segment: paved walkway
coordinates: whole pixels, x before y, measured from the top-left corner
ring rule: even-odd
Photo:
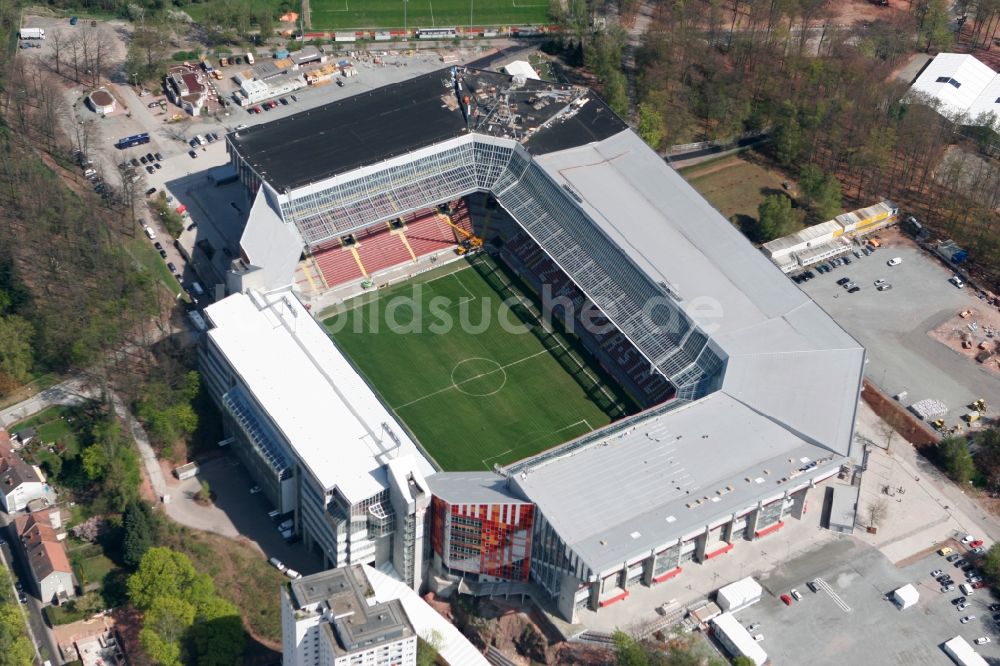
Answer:
[[[901,562],[922,551],[936,546],[948,539],[970,533],[985,540],[988,547],[1000,536],[1000,521],[943,474],[897,434],[893,436],[888,453],[884,449],[886,442],[884,422],[862,401],[856,427],[857,434],[875,443],[869,456],[867,473],[863,474],[856,537],[878,548],[893,562]],[[868,506],[882,502],[886,508],[886,515],[878,524],[878,533],[870,536],[865,529],[869,523]]]
[[[86,379],[77,377],[68,380],[49,388],[30,398],[0,412],[0,427],[5,427],[10,424],[23,420],[55,405],[78,405],[88,400],[100,398],[100,390],[90,385]],[[168,490],[163,474],[147,436],[140,423],[135,419],[119,396],[111,393],[112,403],[116,414],[126,425],[137,444],[144,465],[158,498],[162,499]]]

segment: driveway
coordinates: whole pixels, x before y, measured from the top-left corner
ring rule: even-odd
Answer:
[[[226,455],[199,464],[200,471],[196,477],[182,482],[170,481],[171,502],[164,506],[169,517],[185,525],[232,538],[240,536],[254,543],[265,557],[276,557],[287,565],[303,574],[315,573],[324,569],[321,559],[307,550],[301,543],[287,543],[276,530],[276,523],[266,515],[274,508],[261,493],[251,495],[249,489],[255,484],[246,470],[234,456]],[[201,481],[208,481],[214,500],[210,506],[199,505],[191,498],[199,488]]]

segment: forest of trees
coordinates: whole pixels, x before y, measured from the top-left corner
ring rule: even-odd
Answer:
[[[771,138],[764,151],[773,164],[800,181],[813,222],[837,210],[842,199],[861,206],[887,196],[919,216],[941,237],[954,237],[995,280],[1000,268],[1000,169],[983,167],[979,160],[997,136],[989,131],[968,136],[956,132],[956,126],[925,105],[900,103],[909,85],[892,75],[914,52],[947,49],[955,43],[944,0],[913,0],[909,12],[887,12],[886,18],[864,26],[838,27],[829,24],[835,4],[829,0],[776,0],[765,2],[698,0],[690,2],[658,3],[652,23],[637,52],[637,72],[632,111],[638,131],[655,149],[695,140],[727,140],[750,132],[770,130]],[[989,47],[1000,24],[1000,2],[967,3],[970,14],[961,38],[965,47]],[[600,48],[584,46],[583,53],[597,53],[589,59],[597,76],[614,67],[602,63]],[[613,33],[591,38],[596,46],[605,41],[620,42]],[[613,101],[617,84],[612,79],[608,95]],[[781,202],[771,201],[767,206],[776,212]]]

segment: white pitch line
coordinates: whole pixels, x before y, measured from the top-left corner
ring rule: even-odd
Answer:
[[[457,387],[468,382],[503,371],[508,368],[549,352],[544,349],[536,353],[522,358],[502,366],[498,365],[497,369],[478,374],[448,386],[428,394],[404,404],[393,407],[392,410],[398,410],[412,405],[433,396]]]

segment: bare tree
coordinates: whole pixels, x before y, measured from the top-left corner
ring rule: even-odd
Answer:
[[[67,45],[67,41],[60,29],[55,29],[50,32],[48,42],[51,47],[53,54],[53,62],[56,74],[61,74],[61,67],[62,53]]]
[[[888,506],[885,500],[881,498],[871,502],[867,505],[866,509],[870,527],[877,527],[880,522],[886,517],[888,510]]]

